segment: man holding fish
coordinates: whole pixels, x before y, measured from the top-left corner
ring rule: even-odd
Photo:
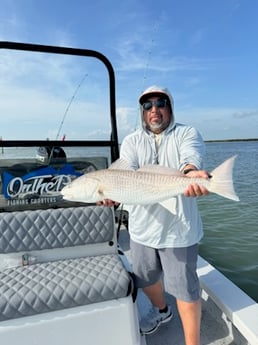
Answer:
[[[185,335],[185,341],[187,345],[200,345],[200,330],[201,306],[199,293],[200,289],[196,269],[198,250],[198,243],[203,235],[201,222],[195,199],[185,197],[196,197],[208,194],[207,188],[197,184],[190,184],[183,194],[170,199],[170,211],[159,204],[143,206],[133,205],[129,207],[129,228],[131,239],[131,249],[136,286],[142,288],[151,301],[154,307],[146,319],[142,320],[140,326],[143,334],[152,334],[161,324],[169,321],[173,314],[171,309],[166,302],[161,277],[162,271],[167,284],[169,293],[175,296]],[[194,128],[175,123],[173,98],[168,90],[162,87],[152,86],[145,91],[139,98],[142,120],[142,128],[134,133],[127,136],[122,143],[120,157],[128,162],[132,168],[136,169],[147,164],[157,164],[174,168],[183,171],[187,176],[208,179],[209,175],[206,171],[200,170],[205,149],[203,141],[200,135]],[[105,203],[110,205],[110,200]]]
[[[232,171],[235,157],[230,158],[215,169],[210,174],[202,169],[205,145],[198,131],[192,127],[175,122],[173,98],[168,89],[157,86],[152,86],[143,92],[139,99],[141,111],[142,127],[126,137],[122,142],[119,160],[115,162],[107,169],[91,172],[76,179],[62,190],[63,197],[68,200],[101,204],[112,206],[121,203],[126,204],[129,212],[129,226],[132,263],[136,287],[142,288],[152,303],[153,307],[148,315],[139,322],[142,334],[150,334],[156,331],[162,323],[170,321],[173,315],[171,308],[166,302],[162,280],[163,273],[168,293],[176,297],[178,310],[182,321],[186,345],[200,345],[200,331],[201,309],[199,280],[196,271],[198,252],[198,244],[203,235],[202,224],[197,205],[196,197],[206,195],[210,191],[236,201],[239,200],[234,191],[232,176]]]

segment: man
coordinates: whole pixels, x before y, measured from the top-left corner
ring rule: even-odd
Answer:
[[[129,228],[131,243],[132,263],[136,286],[142,289],[153,304],[153,308],[148,316],[139,322],[142,334],[150,334],[157,330],[161,324],[169,321],[173,317],[171,308],[166,302],[161,277],[162,273],[166,282],[168,292],[175,296],[184,331],[186,345],[200,345],[200,330],[201,308],[199,290],[199,282],[196,272],[196,267],[198,251],[198,243],[203,235],[201,222],[195,197],[208,194],[207,189],[195,184],[189,186],[183,195],[170,199],[170,211],[159,204],[144,206],[129,206]],[[201,169],[204,152],[204,143],[199,133],[194,128],[174,122],[174,103],[170,92],[164,87],[152,86],[143,92],[139,99],[142,121],[142,128],[127,136],[123,141],[121,148],[120,157],[128,162],[132,168],[137,169],[147,164],[157,164],[181,170],[186,176],[208,178],[209,174]],[[111,200],[105,200],[104,204],[112,206]]]

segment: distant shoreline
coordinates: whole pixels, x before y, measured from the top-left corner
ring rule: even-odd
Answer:
[[[203,140],[207,143],[212,142],[238,142],[249,141],[247,142],[252,141],[258,141],[258,138],[251,138],[247,139],[221,139],[207,140]]]

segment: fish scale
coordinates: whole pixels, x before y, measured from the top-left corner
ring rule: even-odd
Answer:
[[[100,173],[99,177],[105,187],[103,190],[104,198],[127,204],[151,204],[159,202],[175,196],[182,193],[188,187],[190,183],[197,183],[200,185],[204,186],[208,189],[210,184],[209,180],[198,178],[191,178],[182,176],[181,177],[150,173],[125,171],[118,171],[115,175],[112,170],[107,173]],[[116,188],[112,188],[115,184]]]

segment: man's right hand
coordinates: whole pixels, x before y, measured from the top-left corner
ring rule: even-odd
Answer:
[[[119,206],[120,203],[109,199],[105,199],[102,201],[100,201],[96,203],[99,206],[103,206],[101,205],[105,206],[110,207],[116,206]]]

